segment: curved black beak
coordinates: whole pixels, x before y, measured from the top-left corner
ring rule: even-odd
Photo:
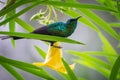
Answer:
[[[74,18],[77,20],[83,16],[78,16],[80,17]]]

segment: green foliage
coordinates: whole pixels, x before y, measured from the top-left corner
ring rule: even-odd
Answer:
[[[120,28],[120,23],[116,23],[114,22],[109,24],[110,26]]]
[[[99,10],[103,10],[107,11],[118,12],[114,10],[113,9],[102,6],[95,5],[91,4],[83,4],[70,2],[66,2],[56,1],[48,1],[41,3],[46,5],[47,3],[47,5],[58,6],[67,7],[80,8],[93,9]]]
[[[22,10],[16,14],[12,16],[11,17],[6,19],[2,22],[0,22],[0,26],[4,24],[17,17],[21,15],[32,8],[38,4],[39,3],[35,3],[31,5]],[[6,10],[6,9],[5,8],[5,10]]]
[[[36,46],[34,46],[40,55],[40,57],[41,55],[43,59],[45,59],[46,55],[46,54],[42,49],[35,45]]]
[[[5,68],[8,72],[16,78],[16,80],[24,80],[24,78],[13,68],[12,67],[12,66],[6,63],[1,63],[1,66]]]
[[[19,18],[16,18],[14,19],[16,23],[17,23],[24,29],[29,32],[31,32],[35,29],[33,27]]]
[[[73,17],[84,16],[78,21],[86,25],[95,31],[98,35],[103,45],[102,47],[102,51],[83,51],[85,52],[67,50],[68,54],[69,53],[79,58],[74,59],[74,62],[81,64],[87,67],[97,71],[110,80],[115,80],[120,79],[119,75],[120,75],[119,71],[120,65],[119,66],[120,61],[120,57],[117,52],[112,46],[105,36],[104,36],[102,31],[100,30],[102,29],[118,41],[120,41],[120,35],[112,28],[120,28],[120,23],[118,22],[113,22],[109,23],[102,19],[99,15],[95,14],[92,10],[98,10],[112,14],[119,22],[120,18],[120,1],[118,0],[95,0],[100,4],[85,4],[81,3],[76,0],[7,0],[5,7],[3,7],[0,11],[0,17],[3,18],[0,23],[0,26],[4,26],[3,25],[8,23],[9,28],[9,32],[6,32],[0,31],[0,35],[1,34],[12,36],[17,36],[22,37],[35,39],[42,40],[61,41],[62,42],[78,44],[83,44],[83,43],[71,39],[58,37],[54,36],[42,35],[35,34],[21,33],[15,32],[15,23],[19,24],[22,28],[29,32],[33,31],[34,29],[35,28],[23,20],[18,17],[20,16],[27,12],[31,9],[41,4],[42,6],[46,6],[46,10],[44,11],[40,11],[31,17],[32,20],[36,20],[40,22],[42,24],[48,24],[57,21],[57,17],[56,10],[71,17]],[[42,68],[37,67],[28,63],[10,59],[2,56],[0,56],[0,65],[5,69],[17,80],[24,80],[24,78],[13,68],[15,67],[27,72],[28,72],[39,77],[49,80],[56,80],[55,78],[50,75],[47,71]],[[65,62],[63,58],[63,63],[68,74],[58,73],[59,74],[64,78],[67,80],[85,80],[82,78],[78,78],[69,67],[66,61]],[[46,55],[46,54],[42,49],[35,45],[35,48],[43,59],[45,59]],[[16,13],[16,9],[27,4],[29,5],[25,7],[25,8]],[[98,56],[103,57],[107,59],[107,61],[101,59],[95,56]],[[15,47],[15,42],[12,38],[11,41],[14,47]],[[52,18],[53,14],[55,18]]]
[[[77,80],[77,78],[73,72],[70,68],[66,61],[63,59],[62,59],[64,66],[71,80]]]
[[[89,10],[84,9],[80,9],[80,13],[81,12],[87,16],[89,19],[90,17],[90,21],[91,20],[102,28],[104,29],[102,30],[104,30],[114,37],[115,38],[119,40],[120,39],[118,34],[110,27],[108,23],[95,14],[91,11]]]
[[[108,78],[109,76],[110,71],[107,69],[110,69],[110,65],[103,61],[98,58],[96,58],[92,56],[85,54],[84,55],[85,52],[72,51],[68,51],[68,53],[72,54],[79,57],[80,58],[76,60],[76,58],[74,61],[81,64],[85,66],[93,69],[96,70],[102,74],[106,77]],[[97,52],[96,53],[97,55]]]
[[[118,74],[120,67],[120,63],[119,65],[120,61],[120,57],[119,55],[115,62],[112,68],[111,73],[109,79],[110,80],[116,80],[117,78],[117,73],[119,76],[119,72]]]
[[[13,20],[9,21],[9,28],[10,32],[14,32],[15,30],[15,22],[16,21]],[[11,15],[15,15],[16,11],[15,9],[13,10],[12,11],[7,13],[6,15],[6,19],[10,17]],[[15,3],[15,1],[9,0],[8,0],[6,6],[7,7]],[[15,48],[15,41],[12,39],[11,40],[12,44]]]
[[[4,66],[5,67],[4,63],[5,64],[8,64],[18,68],[22,70],[26,71],[35,75],[39,77],[40,77],[50,80],[54,80],[52,77],[47,74],[45,73],[47,72],[45,72],[39,68],[31,64],[19,61],[6,58],[2,56],[0,56],[0,64],[3,64]],[[12,75],[15,73],[11,72]],[[7,71],[9,67],[8,65],[7,69]],[[15,75],[19,75],[17,74],[16,74]],[[14,76],[16,77],[18,76]],[[9,71],[10,73],[10,70]],[[14,72],[15,72],[15,71],[14,70]]]
[[[100,33],[99,34],[100,38],[103,44],[103,52],[108,53],[106,54],[110,54],[117,55],[117,53],[114,49],[106,38]],[[113,57],[108,57],[108,61],[109,60],[111,64],[113,64],[115,60]]]
[[[15,36],[19,37],[28,38],[34,39],[43,40],[56,41],[64,42],[76,44],[80,44],[84,45],[85,44],[71,39],[61,37],[53,36],[46,35],[38,34],[31,34],[27,33],[13,32],[2,32],[1,30],[0,34],[2,34],[11,36]]]

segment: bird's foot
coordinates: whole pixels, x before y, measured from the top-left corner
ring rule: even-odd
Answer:
[[[58,48],[63,48],[60,46],[56,46],[52,45],[53,47]]]

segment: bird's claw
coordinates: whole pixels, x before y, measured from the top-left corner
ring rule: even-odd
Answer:
[[[54,46],[53,44],[53,47],[58,48],[63,48],[60,46]]]

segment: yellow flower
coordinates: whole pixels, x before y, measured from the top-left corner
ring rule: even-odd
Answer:
[[[48,52],[46,56],[46,58],[44,62],[37,62],[33,63],[33,65],[41,67],[39,66],[46,66],[54,70],[58,71],[62,73],[66,73],[66,71],[62,61],[62,49],[60,48],[54,47],[56,46],[60,46],[60,44],[61,43],[58,42],[54,43],[54,46],[50,46]],[[71,64],[73,65],[70,65],[71,69],[74,69],[75,64]]]

